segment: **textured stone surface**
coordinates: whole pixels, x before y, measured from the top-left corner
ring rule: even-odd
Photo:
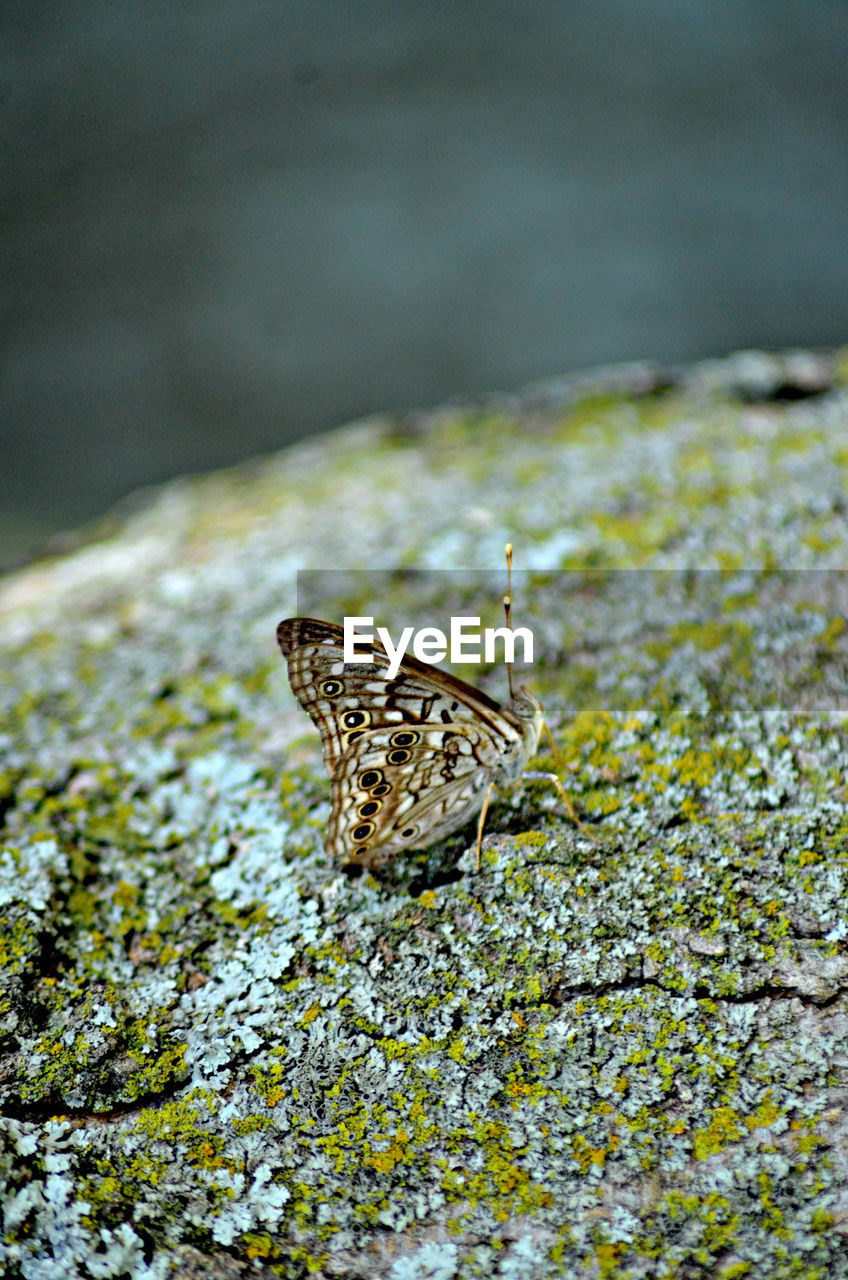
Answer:
[[[36,1279],[264,1275],[446,1280],[454,1276],[810,1276],[843,1274],[848,1238],[848,968],[846,723],[848,402],[844,357],[743,355],[669,376],[641,365],[575,377],[482,404],[355,426],[238,471],[171,484],[58,559],[37,563],[0,583],[2,1018],[0,1082],[6,1274]],[[575,828],[541,784],[529,782],[494,805],[479,875],[469,835],[354,880],[322,853],[329,794],[316,737],[288,691],[273,628],[294,606],[295,570],[309,565],[499,569],[506,539],[530,573],[515,593],[540,647],[535,677],[562,756],[559,766],[586,829]],[[391,603],[422,607],[400,577]],[[504,697],[502,671],[480,681]]]

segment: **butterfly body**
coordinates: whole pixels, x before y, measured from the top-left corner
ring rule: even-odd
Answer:
[[[291,618],[280,623],[277,634],[294,693],[320,731],[332,792],[332,810],[326,849],[333,857],[373,866],[394,853],[425,846],[459,829],[484,807],[491,786],[509,786],[520,777],[536,750],[544,718],[535,695],[522,688],[503,707],[479,690],[436,667],[405,657],[393,679],[388,677],[389,658],[378,643],[358,647],[362,653],[371,651],[373,662],[343,663],[343,629],[314,618]]]

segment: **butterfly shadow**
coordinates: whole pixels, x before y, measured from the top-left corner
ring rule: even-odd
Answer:
[[[478,834],[478,818],[474,817],[457,831],[422,850],[387,857],[383,862],[369,866],[360,862],[350,861],[341,865],[340,870],[349,880],[357,880],[367,871],[380,886],[390,892],[405,893],[415,899],[428,890],[434,890],[483,872],[471,866],[461,864],[466,855],[473,856]],[[539,808],[529,788],[523,787],[519,794],[494,792],[483,839],[483,849],[537,829],[539,824]],[[559,823],[549,824],[548,819],[561,816],[546,810],[546,833],[555,841],[561,834]],[[580,822],[581,833],[587,836],[593,847],[598,847],[598,838]],[[562,815],[568,828],[574,828],[567,812]]]
[[[341,864],[340,871],[350,880],[356,880],[367,872],[385,890],[395,893],[405,893],[412,898],[419,898],[422,893],[461,881],[466,873],[458,862],[469,847],[473,847],[476,833],[476,820],[472,820],[458,832],[434,843],[426,849],[389,857],[384,862],[369,866],[353,861]]]

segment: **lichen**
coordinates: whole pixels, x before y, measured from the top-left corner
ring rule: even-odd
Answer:
[[[37,1280],[213,1273],[219,1259],[284,1277],[385,1275],[397,1280],[482,1276],[808,1276],[841,1272],[847,1179],[843,1068],[848,1054],[848,796],[845,687],[845,394],[839,386],[819,399],[741,403],[732,359],[725,381],[703,369],[654,394],[598,387],[390,424],[368,423],[237,473],[176,484],[97,543],[0,584],[0,818],[0,1009],[4,1029],[0,1161],[6,1274]],[[357,879],[343,875],[322,850],[330,797],[318,743],[287,691],[272,639],[277,620],[295,609],[294,571],[305,562],[399,567],[499,566],[507,536],[533,576],[515,579],[515,608],[539,638],[535,680],[557,743],[538,765],[560,773],[580,826],[544,780],[530,780],[493,801],[478,874],[473,831]],[[414,610],[423,600],[401,575],[392,579],[393,604]],[[428,603],[450,609],[455,579],[435,575]],[[504,698],[502,671],[479,678]]]

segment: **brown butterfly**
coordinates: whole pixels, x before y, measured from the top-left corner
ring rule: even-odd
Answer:
[[[441,669],[406,655],[393,679],[388,676],[389,659],[381,644],[358,642],[358,652],[372,652],[373,662],[344,663],[342,627],[316,619],[299,617],[283,620],[276,631],[293,691],[320,731],[332,792],[332,811],[325,849],[333,857],[374,867],[390,855],[428,845],[456,831],[479,812],[477,847],[478,869],[484,821],[492,788],[512,785],[523,775],[553,781],[573,816],[573,809],[555,774],[524,773],[536,750],[544,722],[538,698],[525,687],[514,693],[509,665],[511,699],[504,705]],[[504,598],[509,627],[510,596]]]

